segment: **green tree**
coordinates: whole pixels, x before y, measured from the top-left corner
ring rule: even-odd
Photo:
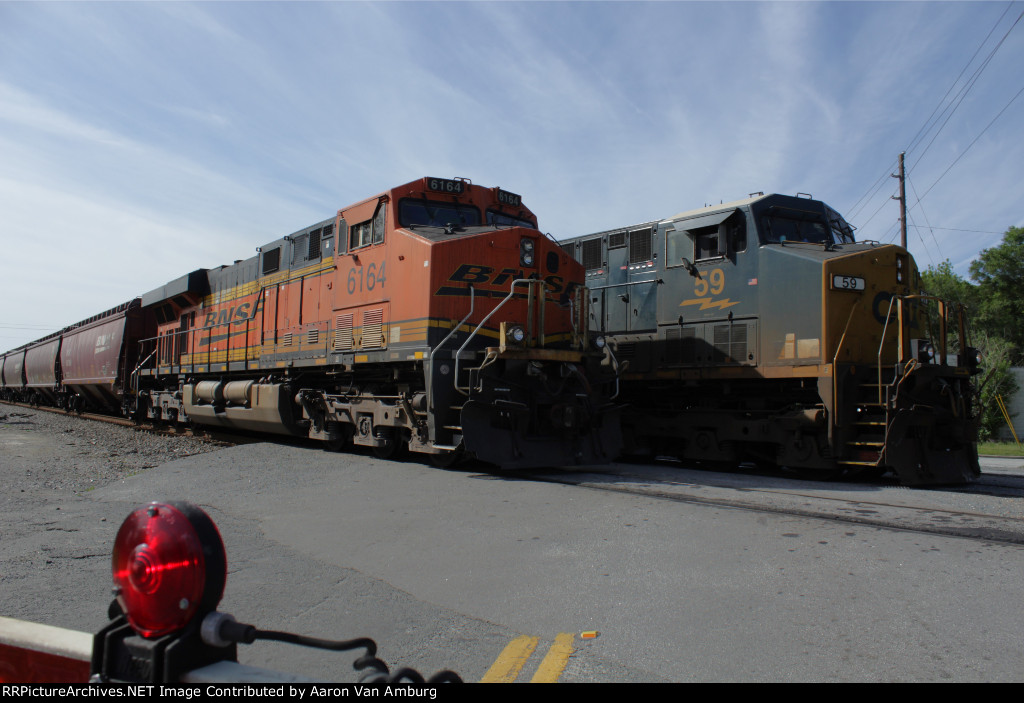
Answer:
[[[950,261],[947,259],[934,268],[930,267],[921,274],[922,292],[946,301],[963,304],[966,310],[967,328],[969,332],[977,327],[976,314],[978,307],[978,287],[956,274]],[[922,305],[928,324],[930,337],[935,341],[938,336],[938,323],[937,306],[930,300]],[[949,318],[952,326],[948,333],[948,338],[951,345],[950,353],[959,352],[959,320],[956,314],[950,313]]]
[[[950,259],[946,259],[934,269],[930,267],[921,274],[922,289],[928,294],[944,299],[961,303],[971,309],[976,305],[978,288],[954,272]]]
[[[1024,230],[1010,227],[1001,246],[981,252],[978,260],[971,264],[971,276],[978,284],[973,284],[956,274],[949,260],[920,273],[923,292],[943,299],[964,304],[967,310],[967,323],[970,345],[982,352],[981,372],[974,381],[980,390],[979,407],[981,418],[979,433],[981,439],[995,439],[1006,423],[995,399],[998,394],[1006,401],[1018,390],[1016,382],[1008,368],[1020,362],[1020,350],[1024,348],[1020,327],[1013,319],[1014,305],[1021,306],[1024,281],[1024,261],[1010,261],[1016,246],[1024,258]],[[951,353],[957,352],[958,327],[955,321],[950,331]],[[932,314],[928,316],[930,333],[934,339],[936,332],[934,305],[927,305]],[[1014,275],[1018,276],[1016,284],[1012,283]]]
[[[978,305],[975,324],[990,334],[997,335],[1012,343],[1014,356],[1019,359],[1024,350],[1024,263],[1024,228],[1010,227],[1005,233],[1001,244],[981,252],[978,257],[970,266],[970,277],[977,283]]]
[[[1009,399],[1018,389],[1016,380],[1009,370],[1014,364],[1015,354],[1010,342],[984,331],[978,331],[974,337],[975,346],[982,352],[982,361],[981,372],[975,381],[980,389],[979,401],[981,417],[979,436],[981,440],[995,440],[1006,423],[995,397],[1000,396],[1008,403]]]

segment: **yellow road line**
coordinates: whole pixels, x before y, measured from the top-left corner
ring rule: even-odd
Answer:
[[[481,680],[480,683],[508,683],[514,681],[536,647],[539,638],[523,635],[512,640],[504,649]]]
[[[574,638],[574,633],[560,633],[556,637],[533,677],[530,683],[553,683],[557,682],[574,650],[573,646]]]

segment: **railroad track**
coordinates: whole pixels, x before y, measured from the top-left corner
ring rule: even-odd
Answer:
[[[730,485],[717,485],[712,478],[705,482],[693,470],[681,475],[679,480],[647,476],[643,466],[638,466],[636,472],[606,471],[583,471],[531,472],[531,479],[606,491],[625,493],[656,499],[822,520],[973,540],[979,542],[1024,545],[1024,504],[1016,508],[1017,515],[997,515],[976,510],[941,507],[929,499],[929,493],[945,494],[958,493],[1009,498],[1024,497],[1024,476],[999,476],[990,484],[945,489],[909,489],[895,484],[892,500],[883,497],[867,498],[871,494],[837,495],[833,488],[849,493],[843,484],[822,483],[820,488],[807,486],[810,482],[792,480],[792,486],[785,485],[788,479],[781,479],[773,486],[744,485],[742,479],[730,481]],[[886,490],[886,486],[863,484],[865,491]],[[907,495],[920,496],[920,505],[908,504]]]
[[[57,408],[10,401],[0,401],[0,404],[15,407],[65,416],[77,417],[87,420],[120,426],[140,431],[167,436],[189,437],[222,444],[226,446],[240,443],[240,438],[228,434],[190,427],[167,426],[149,422],[138,423],[124,417],[88,412],[76,413]]]
[[[932,489],[939,491],[1001,497],[1024,498],[1024,475],[983,473],[976,482],[960,486],[940,487]]]
[[[778,471],[756,470],[746,466],[742,472],[726,474],[728,486],[717,472],[687,470],[681,466],[666,467],[665,463],[621,464],[604,469],[578,470],[537,470],[525,472],[499,472],[474,461],[466,467],[473,471],[515,479],[534,480],[637,495],[656,499],[762,512],[999,543],[1024,545],[1024,511],[1017,517],[991,514],[974,510],[907,505],[905,497],[955,494],[1002,499],[1024,498],[1024,475],[997,473],[985,474],[974,484],[924,489],[903,487],[894,480],[823,482],[817,483],[788,476]],[[219,443],[225,446],[267,440],[264,436],[191,430],[180,431],[150,424],[138,425],[124,418],[85,413],[79,417],[169,436],[191,437]],[[12,403],[5,404],[66,415],[63,410]],[[881,498],[887,492],[904,500]],[[846,492],[843,496],[827,495],[836,491]],[[884,492],[869,498],[870,492]]]

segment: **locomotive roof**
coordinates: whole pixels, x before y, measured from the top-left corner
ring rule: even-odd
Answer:
[[[747,198],[717,205],[712,205],[692,210],[682,212],[669,217],[661,221],[672,221],[697,215],[709,213],[720,210],[729,209],[733,209],[759,201],[772,195],[759,194]]]

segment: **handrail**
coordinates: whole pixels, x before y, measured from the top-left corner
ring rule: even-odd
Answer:
[[[247,317],[226,322],[219,322],[208,325],[190,327],[185,330],[179,330],[172,332],[168,335],[158,335],[154,337],[139,340],[139,345],[149,342],[154,342],[155,347],[164,336],[197,333],[205,331],[209,331],[212,340],[212,330],[216,328],[242,322],[246,322],[246,329],[245,340],[247,353],[249,348],[248,340],[250,331],[249,323],[254,320],[263,300],[265,292],[269,286],[261,286],[260,290],[257,292],[252,311]],[[207,346],[207,364],[210,364],[212,350]],[[189,354],[194,355],[199,354],[194,346]],[[178,363],[180,367],[182,352],[179,351]],[[227,361],[229,349],[225,349],[225,361]],[[247,362],[251,359],[246,352],[245,361]]]
[[[932,300],[938,304],[938,313],[940,317],[940,353],[939,357],[941,365],[948,365],[948,348],[947,343],[948,327],[947,320],[950,306],[949,302],[937,296],[926,294],[911,294],[909,295],[893,295],[890,299],[890,303],[879,347],[877,359],[878,394],[878,403],[882,404],[882,384],[881,359],[887,331],[892,314],[893,301],[898,301],[897,311],[899,320],[899,346],[897,353],[899,362],[907,357],[906,345],[903,333],[903,300]],[[962,303],[953,303],[957,308],[959,324],[960,348],[962,353],[966,348],[966,320],[964,316],[964,307]]]
[[[833,392],[833,405],[834,407],[838,396],[836,364],[841,350],[845,340],[846,335],[854,313],[861,300],[856,300],[851,308],[844,331],[837,346],[836,352],[833,359],[832,366]],[[834,416],[832,421],[835,422]]]
[[[138,373],[147,361],[156,354],[157,350],[155,347],[154,350],[144,359],[137,364],[131,374],[133,392],[137,397],[138,391]]]
[[[524,284],[530,287],[536,284],[541,287],[540,303],[542,310],[546,301],[546,283],[539,279],[517,279],[511,282],[509,294],[501,301],[483,318],[456,353],[455,365],[454,386],[456,390],[464,395],[469,396],[470,385],[464,390],[459,387],[459,366],[462,352],[483,326],[494,314],[514,297],[516,285]],[[527,329],[527,334],[532,338],[531,330]]]
[[[433,365],[434,355],[441,347],[445,345],[448,341],[470,317],[473,314],[475,306],[475,292],[472,284],[469,285],[470,297],[470,308],[468,313],[458,324],[454,326],[445,338],[435,347],[428,351],[427,360],[428,367],[426,380],[427,386],[427,406],[428,411],[432,411],[433,405]],[[457,374],[455,378],[457,388]]]
[[[881,362],[882,352],[889,323],[892,316],[892,306],[894,301],[900,298],[900,309],[902,306],[902,296],[895,295],[890,298],[890,304],[887,312],[885,325],[883,327],[883,331],[880,342],[877,358],[878,397],[878,404],[882,405],[882,377]],[[903,349],[899,349],[897,355],[901,358]]]

